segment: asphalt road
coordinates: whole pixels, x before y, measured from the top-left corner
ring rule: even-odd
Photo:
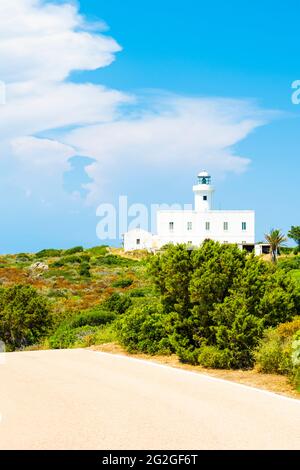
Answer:
[[[300,401],[203,375],[125,357],[79,349],[75,350],[45,351],[14,353],[6,354],[6,363],[0,365],[0,449],[163,449],[300,449]]]

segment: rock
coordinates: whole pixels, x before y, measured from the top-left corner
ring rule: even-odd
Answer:
[[[45,263],[39,261],[32,264],[29,269],[33,271],[45,271],[49,270],[49,266]]]

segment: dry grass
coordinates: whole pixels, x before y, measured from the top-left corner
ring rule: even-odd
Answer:
[[[91,347],[92,350],[107,352],[113,354],[119,354],[129,356],[162,364],[172,367],[206,374],[215,377],[266,390],[294,398],[300,399],[300,393],[296,391],[289,382],[288,378],[280,375],[259,373],[255,369],[251,370],[231,370],[209,369],[199,366],[194,366],[181,363],[176,355],[166,356],[151,356],[144,354],[136,354],[132,355],[125,351],[122,347],[115,343],[108,343]]]

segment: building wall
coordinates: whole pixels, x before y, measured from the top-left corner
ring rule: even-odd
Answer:
[[[142,229],[136,229],[132,230],[124,234],[124,251],[131,251],[141,249],[151,250],[153,248],[155,237],[150,233]]]
[[[199,245],[206,239],[212,239],[216,241],[241,244],[243,243],[254,244],[255,240],[255,215],[254,211],[209,211],[205,212],[187,211],[159,211],[157,214],[157,233],[160,247],[167,243],[190,243],[194,245]],[[242,222],[246,222],[246,230],[242,230]],[[173,222],[173,230],[170,230],[169,222]],[[224,230],[224,222],[228,223],[228,229]],[[192,224],[190,230],[188,230],[188,221]],[[206,229],[206,223],[209,223],[209,230]]]

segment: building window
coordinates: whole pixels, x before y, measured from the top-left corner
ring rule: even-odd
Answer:
[[[169,222],[169,230],[172,231],[174,230],[174,222]]]
[[[247,225],[246,222],[242,222],[242,230],[246,230],[247,229]]]
[[[136,245],[140,245],[140,239],[136,239]]]
[[[228,229],[228,222],[224,222],[223,225],[224,232],[225,231],[229,230]]]
[[[207,195],[204,195],[203,198],[204,201],[207,201]]]
[[[192,222],[187,222],[187,229],[188,231],[192,230]]]
[[[205,228],[208,232],[210,229],[210,222],[206,222],[205,224]]]

